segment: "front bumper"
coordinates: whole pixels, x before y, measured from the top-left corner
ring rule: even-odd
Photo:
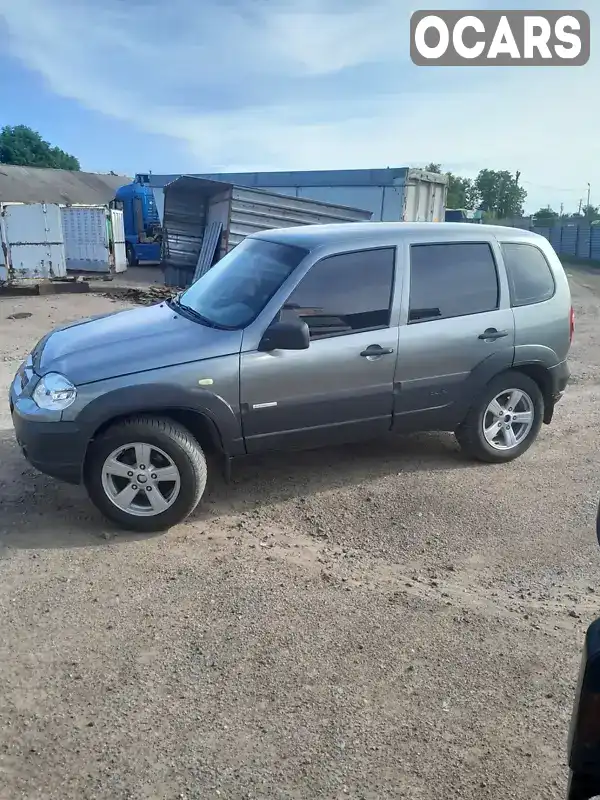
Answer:
[[[76,484],[81,482],[88,441],[87,435],[83,434],[74,422],[61,421],[59,412],[49,412],[39,408],[30,397],[21,395],[18,391],[19,385],[17,376],[11,387],[9,398],[10,408],[17,441],[25,457],[33,467],[45,474],[63,481]]]

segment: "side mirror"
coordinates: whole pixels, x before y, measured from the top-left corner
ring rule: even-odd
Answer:
[[[263,336],[258,348],[259,351],[269,352],[277,349],[286,350],[299,350],[308,349],[310,342],[310,335],[308,326],[303,320],[278,321],[273,323],[268,327]]]

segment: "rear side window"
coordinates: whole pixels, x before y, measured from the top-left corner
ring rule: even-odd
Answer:
[[[499,286],[496,266],[491,247],[487,242],[411,245],[410,292],[409,324],[481,313],[497,309],[499,300]]]
[[[501,248],[508,275],[512,307],[541,303],[551,298],[555,292],[555,283],[550,267],[544,255],[540,249],[530,244],[501,244]]]

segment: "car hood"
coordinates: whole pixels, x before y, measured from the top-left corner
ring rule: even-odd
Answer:
[[[82,320],[54,330],[40,341],[34,351],[34,369],[41,375],[56,371],[65,375],[76,385],[175,365],[233,354],[241,350],[242,331],[230,331],[213,329],[187,318],[165,303],[148,307],[142,307]]]

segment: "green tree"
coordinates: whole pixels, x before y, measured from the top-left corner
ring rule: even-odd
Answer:
[[[457,176],[452,173],[447,173],[449,182],[448,187],[447,201],[446,204],[448,208],[456,208],[475,209],[478,204],[478,197],[476,189],[472,180],[468,178]]]
[[[594,221],[600,218],[600,208],[592,205],[584,205],[581,212],[584,218],[591,221]]]
[[[446,203],[446,207],[457,209],[461,208],[468,209],[475,209],[478,204],[478,196],[473,181],[470,179],[455,175],[451,172],[445,172],[448,179],[448,190]],[[440,174],[442,174],[441,165],[433,162],[425,166],[424,170]]]
[[[533,216],[537,223],[543,225],[550,224],[559,218],[559,214],[553,210],[550,206],[547,206],[538,210]]]
[[[484,169],[479,172],[474,184],[480,203],[480,207],[491,217],[501,219],[520,216],[523,214],[523,208],[527,193],[525,189],[518,184],[519,173],[513,174],[506,170],[495,171],[495,170]]]
[[[0,163],[22,166],[37,167],[43,167],[79,171],[80,167],[78,159],[44,140],[39,133],[24,125],[4,126],[0,132]]]

